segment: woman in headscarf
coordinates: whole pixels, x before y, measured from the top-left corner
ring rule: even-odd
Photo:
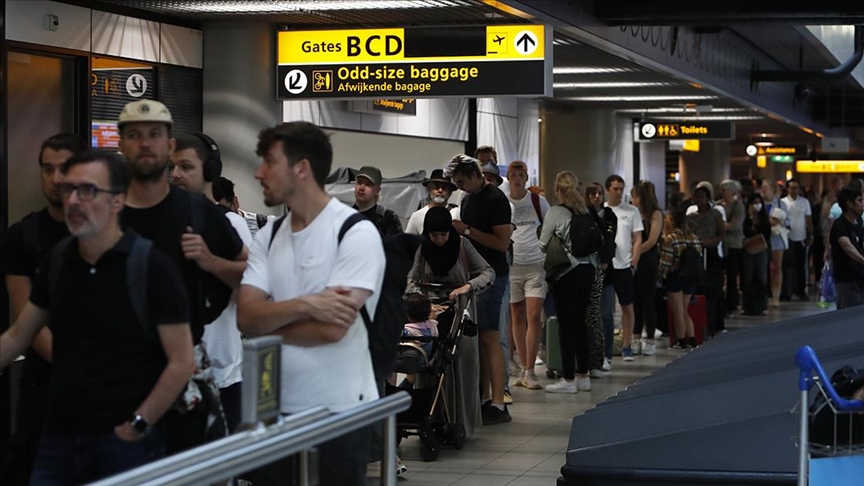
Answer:
[[[495,272],[468,240],[459,236],[452,224],[452,214],[444,207],[432,207],[426,214],[423,225],[423,241],[415,254],[414,263],[408,275],[406,294],[423,293],[433,300],[455,300],[464,295],[475,295],[491,287],[495,277]],[[476,335],[471,337],[463,335],[458,345],[458,356],[454,364],[453,371],[447,375],[448,408],[454,415],[453,420],[464,425],[467,439],[471,437],[475,426],[481,423],[479,389],[479,357]],[[439,320],[439,335],[446,335],[454,319],[451,312],[450,322],[444,322],[443,315]],[[469,316],[477,316],[473,298],[468,308]]]

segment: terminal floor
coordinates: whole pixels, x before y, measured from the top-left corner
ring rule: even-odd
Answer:
[[[414,437],[403,440],[399,449],[400,456],[409,470],[399,478],[400,484],[419,486],[478,486],[482,485],[507,486],[553,486],[560,475],[559,470],[565,462],[565,452],[571,429],[571,419],[670,362],[683,352],[668,348],[668,339],[658,341],[658,355],[650,357],[637,356],[634,362],[624,363],[619,356],[613,359],[613,370],[600,379],[592,379],[592,390],[571,395],[559,395],[517,387],[512,388],[514,403],[509,409],[513,419],[510,423],[478,428],[462,450],[458,451],[442,445],[439,458],[433,462],[423,462],[420,456],[419,441]],[[726,321],[730,334],[739,329],[825,311],[812,302],[784,302],[780,308],[769,310],[767,318],[736,316]],[[545,379],[545,368],[537,366],[537,375],[545,385],[553,381]],[[378,484],[378,479],[369,477],[368,485]]]

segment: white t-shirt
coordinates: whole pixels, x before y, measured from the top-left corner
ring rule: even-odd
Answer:
[[[638,209],[634,206],[628,203],[623,202],[616,206],[611,206],[607,203],[604,205],[611,208],[618,219],[616,239],[615,237],[616,251],[613,260],[613,268],[618,269],[630,269],[632,262],[633,238],[633,232],[640,232],[644,230],[641,216]]]
[[[307,227],[297,232],[291,231],[290,212],[280,227],[268,252],[273,224],[268,224],[259,231],[250,249],[249,261],[241,283],[259,288],[278,302],[318,293],[329,287],[341,286],[370,290],[372,294],[365,304],[372,319],[380,295],[385,265],[385,257],[379,233],[371,222],[364,220],[357,223],[346,233],[341,243],[337,246],[338,233],[344,222],[355,210],[333,198]],[[340,412],[378,398],[369,349],[366,328],[359,314],[341,341],[323,345],[306,347],[282,344],[281,407],[283,413],[295,413],[321,404],[333,412]]]
[[[205,326],[202,340],[210,360],[212,373],[217,384],[221,389],[242,381],[242,365],[243,349],[240,331],[237,326],[237,295],[235,291],[226,307],[217,319]],[[227,212],[226,217],[234,228],[245,246],[249,247],[252,242],[252,236],[245,219],[241,216],[232,212]]]
[[[799,242],[805,240],[807,237],[806,218],[811,216],[812,212],[810,201],[805,198],[800,196],[795,200],[788,196],[780,200],[786,205],[790,229],[788,236],[788,240]]]
[[[512,236],[514,252],[514,265],[533,265],[544,262],[545,256],[539,247],[539,242],[537,234],[537,229],[541,224],[531,198],[530,191],[522,199],[513,199],[508,191],[506,194],[512,205],[512,222],[516,226]],[[540,211],[544,218],[551,207],[545,197],[539,196]]]
[[[430,208],[428,205],[412,213],[404,231],[407,234],[421,235],[423,231],[423,227],[426,215]],[[460,211],[460,207],[458,206],[450,209],[452,219],[459,219]]]

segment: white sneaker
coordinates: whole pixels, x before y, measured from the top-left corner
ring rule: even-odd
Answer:
[[[578,392],[576,381],[568,382],[562,377],[558,382],[548,385],[545,388],[546,391],[550,393],[570,394],[574,394]]]
[[[523,374],[522,381],[522,386],[529,389],[536,390],[543,388],[536,375],[536,373],[532,370],[528,370]]]
[[[610,371],[613,369],[612,366],[611,359],[607,358],[604,357],[604,362],[602,368],[603,371]]]
[[[601,370],[597,369],[591,369],[589,373],[590,378],[602,378],[603,374]]]
[[[521,365],[520,365],[515,361],[511,359],[509,363],[509,373],[511,377],[521,377],[522,375],[522,370]]]
[[[577,376],[575,380],[577,390],[582,391],[591,391],[591,381],[589,376],[581,378]]]
[[[645,340],[643,344],[642,351],[643,356],[652,356],[656,354],[656,344],[655,340]]]
[[[631,344],[631,350],[633,355],[638,355],[642,354],[642,340],[634,337],[634,338]]]
[[[509,384],[511,388],[521,386],[523,386],[523,379],[524,377],[525,376],[521,375],[516,377],[512,377]]]

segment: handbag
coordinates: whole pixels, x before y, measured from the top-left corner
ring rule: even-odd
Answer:
[[[743,241],[744,247],[747,253],[751,255],[755,255],[767,250],[768,246],[767,242],[761,233],[755,235],[751,237],[745,238]]]
[[[553,235],[546,250],[544,265],[547,281],[553,281],[558,279],[562,272],[566,271],[571,265],[567,250],[562,241],[557,235]]]

